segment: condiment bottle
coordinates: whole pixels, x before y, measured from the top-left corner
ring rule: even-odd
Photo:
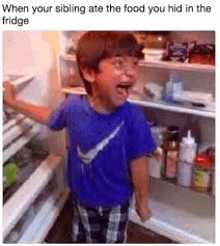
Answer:
[[[177,171],[177,163],[179,147],[179,128],[175,126],[169,126],[168,129],[167,133],[163,142],[163,160],[162,173],[162,177],[165,179],[170,180],[175,182],[176,181]]]
[[[179,156],[178,167],[178,171],[177,180],[178,184],[185,187],[189,187],[191,186],[192,176],[192,169],[193,161],[195,157],[197,149],[197,144],[195,143],[195,139],[191,136],[191,132],[189,129],[187,137],[184,137],[182,138],[182,142],[180,144]]]
[[[194,162],[192,188],[197,191],[202,192],[207,192],[210,186],[211,169],[212,161],[212,160],[210,156],[206,154],[200,154],[195,156]]]
[[[215,149],[216,148],[212,147],[208,149],[206,153],[209,155],[210,155],[210,156],[212,160],[212,176],[211,180],[212,190],[212,195],[215,196]]]

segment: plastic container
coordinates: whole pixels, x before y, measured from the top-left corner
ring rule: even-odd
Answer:
[[[191,133],[189,129],[187,137],[183,137],[182,139],[182,142],[180,144],[179,157],[178,166],[178,170],[177,181],[179,185],[186,187],[190,187],[191,185],[192,177],[192,173],[193,161],[196,155],[197,147],[197,145],[194,138],[191,135]]]
[[[154,153],[155,154],[153,154],[148,158],[149,172],[150,176],[161,179],[161,170],[162,160],[161,162],[162,156],[162,150],[159,146]]]
[[[178,163],[178,168],[177,183],[181,186],[186,187],[190,187],[192,182],[192,176],[193,164],[185,161],[179,160]]]
[[[199,154],[201,155],[196,155],[196,156],[194,160],[193,173],[192,188],[197,191],[202,192],[207,192],[210,186],[210,180],[212,172],[212,158],[207,154]]]

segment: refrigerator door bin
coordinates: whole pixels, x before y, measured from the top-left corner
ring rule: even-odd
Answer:
[[[3,127],[3,161],[4,163],[9,160],[9,158],[19,151],[22,147],[32,139],[38,134],[40,133],[40,124],[39,124],[28,118],[26,118],[21,114],[19,114],[9,121],[6,122]]]
[[[67,190],[59,190],[55,174],[51,179],[43,190],[30,206],[13,228],[5,239],[3,243],[41,243],[44,239],[55,220],[58,214],[60,209],[67,198],[68,192]]]
[[[55,168],[63,161],[63,157],[55,154],[50,154],[29,177],[26,182],[22,184],[19,188],[8,200],[4,205],[3,210],[3,237],[5,238],[12,229],[17,223],[31,205],[48,183],[52,176]]]

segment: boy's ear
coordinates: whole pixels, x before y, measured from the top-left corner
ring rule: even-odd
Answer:
[[[81,69],[82,73],[84,78],[85,79],[89,82],[91,83],[95,82],[96,76],[96,75],[95,71],[92,70],[86,67],[82,68]]]

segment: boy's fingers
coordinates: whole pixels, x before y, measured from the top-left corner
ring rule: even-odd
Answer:
[[[5,89],[11,93],[13,94],[14,91],[14,87],[12,83],[8,82],[7,81],[4,85]]]
[[[4,89],[4,96],[3,94],[4,98],[3,99],[7,101],[8,100],[13,98],[13,92],[14,94],[13,90],[13,86],[10,82],[5,82],[3,85],[4,87],[3,91]]]
[[[7,91],[11,90],[11,86],[10,82],[6,82],[3,84],[4,88],[4,92],[6,90]]]
[[[12,84],[11,83],[7,81],[7,83],[6,81],[3,85],[5,86],[3,87],[12,88]]]
[[[143,222],[144,222],[150,219],[152,215],[151,211],[147,208],[145,208],[139,209],[141,208],[137,209],[137,212],[140,217],[142,223]]]
[[[148,220],[152,217],[152,215],[151,211],[148,211],[148,215],[143,218],[141,218],[141,221],[144,222]]]

